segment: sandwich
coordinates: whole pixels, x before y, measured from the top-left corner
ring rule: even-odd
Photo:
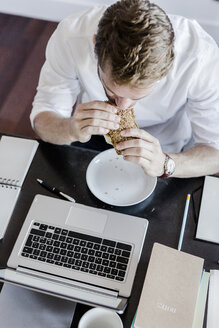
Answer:
[[[119,142],[131,139],[134,139],[131,137],[122,137],[120,133],[122,132],[120,131],[130,128],[138,128],[138,126],[136,122],[135,121],[135,116],[134,109],[132,108],[124,110],[118,110],[116,114],[120,116],[119,128],[116,130],[111,130],[107,133],[109,134],[104,135],[106,142],[112,145],[115,149],[118,155],[119,154],[120,156],[121,152],[121,151],[116,149],[116,146]]]

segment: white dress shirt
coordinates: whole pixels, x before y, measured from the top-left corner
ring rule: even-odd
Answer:
[[[200,26],[196,21],[187,19],[183,17],[169,15],[175,34],[175,42],[174,46],[175,56],[173,67],[166,77],[159,81],[149,96],[138,101],[135,106],[136,121],[139,126],[160,140],[164,152],[180,152],[192,138],[195,144],[206,144],[219,150],[219,49],[214,41]],[[36,95],[33,104],[32,112],[30,117],[32,124],[35,116],[42,111],[53,111],[69,118],[72,114],[72,107],[76,102],[80,103],[98,100],[106,100],[105,92],[97,73],[97,60],[94,53],[93,36],[96,32],[98,23],[107,6],[99,6],[82,13],[72,15],[61,21],[49,41],[46,50],[46,60],[42,68]]]

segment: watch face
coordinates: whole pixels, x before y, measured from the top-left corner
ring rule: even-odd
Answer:
[[[170,175],[174,173],[175,167],[175,163],[172,158],[168,158],[167,162],[166,163],[166,172],[164,173],[169,174],[170,174]]]

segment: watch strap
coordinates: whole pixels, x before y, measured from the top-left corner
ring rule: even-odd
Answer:
[[[167,163],[169,159],[172,159],[168,154],[164,153],[165,157],[164,167],[164,171],[163,175],[162,175],[158,178],[163,178],[161,179],[167,178],[173,174],[175,172],[173,171],[174,172],[169,172],[167,168]]]

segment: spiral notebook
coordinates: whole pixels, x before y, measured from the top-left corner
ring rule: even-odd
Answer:
[[[0,239],[3,238],[12,214],[16,203],[24,180],[36,151],[39,143],[35,140],[6,136],[2,136],[0,143],[0,202],[1,206],[0,217]]]

